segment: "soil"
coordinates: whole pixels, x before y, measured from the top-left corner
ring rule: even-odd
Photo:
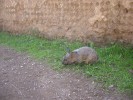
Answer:
[[[88,78],[81,74],[78,74],[72,71],[64,71],[58,72],[49,67],[48,63],[43,63],[45,62],[38,61],[32,58],[25,53],[18,52],[11,48],[3,46],[0,46],[0,100],[133,100],[133,97],[125,94],[122,94],[116,91],[116,89],[112,86],[105,90],[100,83],[95,82],[92,78]]]

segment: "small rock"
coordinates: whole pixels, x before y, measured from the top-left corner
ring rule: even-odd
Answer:
[[[26,75],[28,72],[25,72]]]
[[[23,68],[23,66],[19,66],[22,68]]]
[[[110,89],[114,87],[114,85],[110,85],[108,88]]]
[[[93,97],[88,97],[88,99],[91,99]]]
[[[29,75],[30,78],[32,75]]]
[[[13,71],[14,69],[15,68],[10,69]]]
[[[74,95],[76,92],[73,92]]]
[[[85,93],[88,93],[88,91],[85,91]]]
[[[94,82],[93,80],[92,84],[96,83]]]
[[[32,63],[32,65],[35,65],[35,63]]]

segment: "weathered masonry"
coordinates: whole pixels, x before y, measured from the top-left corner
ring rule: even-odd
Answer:
[[[85,42],[90,41],[92,41],[100,43],[116,41],[124,42],[133,44],[133,0],[0,0],[0,30],[20,33],[18,32],[27,32],[32,31],[50,38],[59,37],[65,37],[69,39],[77,39]]]

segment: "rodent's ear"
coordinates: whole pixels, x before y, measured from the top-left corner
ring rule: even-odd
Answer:
[[[66,47],[68,48],[66,49],[67,53],[70,53],[70,48]]]

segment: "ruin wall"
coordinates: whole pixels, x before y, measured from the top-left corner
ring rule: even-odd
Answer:
[[[0,28],[4,31],[9,31],[15,33],[25,33],[32,32],[50,38],[67,38],[71,40],[79,40],[84,42],[88,42],[92,41],[98,43],[116,42],[117,41],[122,42],[129,43],[133,44],[133,0],[1,0],[0,3]]]

